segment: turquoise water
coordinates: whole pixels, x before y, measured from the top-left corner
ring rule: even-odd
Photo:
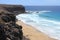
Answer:
[[[16,16],[18,20],[20,20],[24,22],[26,24],[30,25],[40,31],[44,33],[50,37],[54,38],[58,40],[60,40],[60,20],[59,16],[60,18],[60,13],[56,12],[41,12],[41,11],[37,13],[35,12],[30,13],[26,14],[21,14]]]
[[[45,12],[47,13],[39,14],[40,17],[45,18],[51,20],[60,21],[60,12]]]

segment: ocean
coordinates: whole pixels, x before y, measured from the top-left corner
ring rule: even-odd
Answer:
[[[55,12],[60,12],[60,6],[25,6],[25,9],[31,11],[38,11],[49,10]]]
[[[55,6],[55,7],[50,7],[50,6],[46,7],[45,6],[40,9],[40,6],[39,9],[37,7],[36,8],[34,7],[33,9],[32,7],[28,7],[26,9],[28,11],[27,14],[21,14],[16,16],[17,19],[23,21],[25,24],[31,25],[33,27],[39,31],[40,31],[46,34],[46,35],[48,35],[49,37],[57,39],[57,40],[60,40],[60,12],[59,11],[60,11],[60,9]],[[31,10],[32,12],[30,12]],[[47,9],[49,9],[47,10]],[[36,9],[37,9],[37,10]],[[40,9],[40,10],[39,10]],[[56,10],[57,10],[57,11]]]

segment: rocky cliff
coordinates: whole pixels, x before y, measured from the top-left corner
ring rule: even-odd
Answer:
[[[0,4],[0,13],[3,12],[8,13],[6,12],[11,13],[16,13],[17,14],[26,12],[25,11],[25,10],[24,6],[20,5],[12,5]]]

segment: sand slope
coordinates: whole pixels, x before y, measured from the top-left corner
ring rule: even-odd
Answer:
[[[49,37],[43,33],[38,31],[32,27],[23,23],[24,22],[18,21],[17,20],[17,24],[24,26],[23,27],[23,36],[24,34],[23,40],[56,40]]]

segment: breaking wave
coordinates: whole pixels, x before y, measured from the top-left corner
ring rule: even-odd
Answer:
[[[49,19],[50,17],[46,16],[49,18],[46,18],[45,19],[46,14],[45,16],[41,14],[44,13],[42,14],[48,13],[50,16],[49,12],[51,11],[47,12],[48,11],[42,11],[41,13],[41,11],[37,13],[35,12],[33,12],[29,14],[30,13],[26,14],[21,14],[16,16],[17,19],[22,21],[27,24],[30,25],[36,29],[44,33],[53,38],[55,38],[59,40],[60,40],[60,21],[57,21],[54,19],[55,20]],[[53,18],[52,16],[51,19],[52,18]],[[51,15],[52,15],[52,14],[51,13]],[[43,16],[44,16],[44,17],[43,18]]]

